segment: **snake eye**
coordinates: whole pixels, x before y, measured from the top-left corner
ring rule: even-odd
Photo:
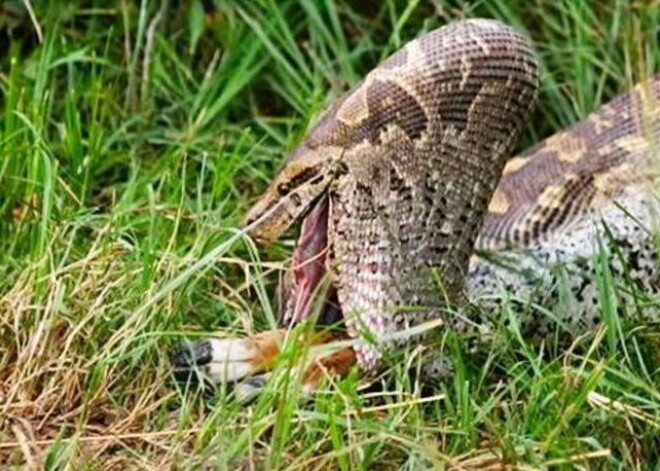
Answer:
[[[287,183],[280,183],[277,187],[277,192],[282,196],[286,195],[287,194],[291,191],[290,185]]]

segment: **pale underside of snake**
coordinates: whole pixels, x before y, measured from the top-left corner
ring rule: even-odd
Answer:
[[[653,228],[658,204],[653,192],[660,125],[660,77],[642,83],[567,130],[549,138],[519,157],[509,158],[537,97],[538,66],[527,38],[498,21],[477,19],[457,22],[421,36],[391,56],[330,107],[247,216],[246,230],[256,241],[271,242],[296,222],[302,222],[283,302],[282,328],[245,338],[213,338],[182,347],[173,357],[174,370],[185,379],[197,374],[212,382],[232,382],[273,368],[290,327],[315,314],[318,330],[305,342],[315,345],[346,339],[353,341],[328,353],[312,355],[302,367],[304,386],[313,390],[325,374],[344,374],[356,364],[364,370],[373,370],[386,350],[419,340],[415,328],[432,323],[438,329],[488,329],[493,319],[477,313],[495,313],[505,297],[520,304],[520,326],[529,335],[546,335],[559,325],[568,333],[581,333],[600,323],[596,275],[605,269],[617,280],[625,278],[629,289],[619,297],[621,312],[655,323],[660,317],[654,310],[627,309],[629,300],[658,293],[660,282]],[[560,302],[559,317],[551,318],[525,306]],[[341,321],[340,328],[323,328]]]

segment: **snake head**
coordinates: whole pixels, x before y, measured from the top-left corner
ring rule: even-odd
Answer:
[[[342,149],[334,146],[314,148],[306,144],[292,154],[283,168],[265,193],[248,212],[245,219],[244,225],[248,233],[252,238],[261,243],[270,243],[277,239],[292,225],[303,218],[311,209],[316,201],[324,194],[335,177],[341,173],[343,167],[340,161]]]
[[[248,212],[243,225],[251,237],[260,243],[268,243],[277,239],[290,227],[301,220],[311,211],[313,206],[338,178],[347,173],[346,154],[369,135],[369,129],[374,127],[371,121],[363,119],[360,103],[362,96],[361,91],[364,81],[354,87],[358,93],[347,93],[335,101],[313,126],[307,137],[287,159],[284,166],[267,190]]]

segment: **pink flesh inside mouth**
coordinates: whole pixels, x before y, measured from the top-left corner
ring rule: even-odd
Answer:
[[[317,289],[328,271],[328,237],[329,199],[327,195],[323,195],[315,204],[302,223],[300,233],[292,259],[292,279],[288,291],[288,298],[285,303],[284,321],[286,325],[291,325],[301,322],[315,311],[314,296],[326,294],[316,323],[324,325],[332,324],[341,319],[341,312],[338,305],[335,289],[331,286],[325,294],[322,290]]]

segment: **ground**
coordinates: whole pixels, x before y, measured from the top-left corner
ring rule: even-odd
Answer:
[[[419,351],[392,354],[382,387],[359,393],[365,383],[356,373],[311,399],[298,400],[300,383],[285,373],[298,352],[292,350],[262,397],[248,406],[238,403],[228,389],[209,394],[177,386],[168,369],[167,352],[179,341],[215,331],[239,336],[268,328],[276,318],[275,287],[291,251],[291,235],[270,248],[259,250],[237,230],[242,216],[327,103],[410,38],[460,17],[498,17],[530,35],[543,67],[541,101],[518,149],[570,125],[622,90],[660,70],[660,9],[654,0],[603,2],[540,0],[445,1],[217,0],[181,2],[61,2],[14,0],[0,4],[0,463],[18,468],[53,469],[421,469],[530,469],[556,467],[651,469],[660,461],[660,381],[657,331],[618,324],[586,335],[569,348],[529,345],[512,331],[499,332],[486,352],[470,353],[459,336],[442,337],[457,369],[453,378],[423,394],[407,367],[414,367]]]

